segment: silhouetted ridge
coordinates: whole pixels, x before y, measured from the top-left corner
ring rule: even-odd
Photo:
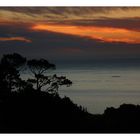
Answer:
[[[74,130],[79,128],[79,124],[82,124],[81,120],[84,120],[89,115],[83,108],[78,106],[75,104],[67,97],[62,98],[57,95],[53,95],[43,92],[38,94],[35,90],[33,94],[34,95],[24,95],[22,92],[22,95],[16,95],[9,97],[5,100],[0,103],[1,112],[1,116],[0,119],[3,120],[1,125],[0,127],[3,131],[3,127],[6,127],[6,131],[11,132],[24,132],[22,131],[29,132],[61,132],[65,132],[74,131]],[[44,94],[45,95],[40,95],[40,94]]]

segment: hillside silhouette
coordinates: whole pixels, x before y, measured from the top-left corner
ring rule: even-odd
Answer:
[[[37,59],[28,60],[24,57],[18,54],[14,53],[15,54],[7,54],[2,57],[0,63],[0,133],[140,133],[140,105],[124,104],[117,108],[110,107],[106,109],[103,114],[89,114],[85,108],[74,103],[67,97],[60,97],[58,93],[60,86],[72,86],[72,81],[68,79],[64,76],[57,76],[56,74],[48,75],[48,71],[49,69],[53,70],[57,67],[55,65],[50,63],[46,59],[35,60]],[[24,78],[22,76],[22,73],[27,73],[32,76]]]

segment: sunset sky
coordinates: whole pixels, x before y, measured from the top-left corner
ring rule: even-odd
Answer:
[[[7,53],[17,52],[28,57],[44,57],[54,61],[64,61],[74,62],[72,61],[82,62],[91,61],[97,59],[136,59],[140,59],[140,7],[130,7],[25,7],[10,7],[12,8],[4,7],[0,7],[0,55]]]

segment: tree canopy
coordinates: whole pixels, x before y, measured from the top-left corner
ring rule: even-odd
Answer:
[[[5,55],[4,54],[0,62],[0,88],[5,94],[9,94],[10,93],[14,90],[18,89],[18,85],[19,81],[21,81],[20,75],[19,71],[20,72],[22,66],[25,65],[26,61],[26,58],[25,58],[20,55],[16,53],[12,54],[9,54]]]
[[[58,76],[55,74],[50,75],[48,71],[49,70],[53,70],[57,67],[55,65],[48,62],[47,60],[43,59],[36,59],[28,60],[24,57],[19,54],[15,53],[11,54],[9,54],[3,55],[3,56],[0,62],[0,87],[1,91],[4,91],[1,93],[9,93],[17,91],[25,90],[25,89],[30,87],[31,88],[36,87],[34,88],[38,91],[41,91],[41,87],[45,87],[44,89],[49,93],[58,93],[58,91],[59,87],[63,85],[69,86],[73,83],[64,76]],[[26,66],[28,76],[29,74],[29,69],[33,78],[28,78],[28,80],[26,80],[22,78],[22,73],[20,72],[23,68],[24,70]]]
[[[45,90],[49,93],[58,93],[58,90],[59,86],[63,85],[67,85],[68,86],[72,84],[73,83],[69,80],[65,78],[67,77],[61,76],[59,78],[56,74],[52,75],[48,75],[48,70],[53,70],[57,67],[55,65],[50,63],[46,60],[45,59],[41,59],[37,60],[33,59],[27,62],[27,65],[29,69],[33,75],[33,78],[28,79],[28,82],[30,82],[36,85],[36,90],[40,91],[42,87],[46,86]]]

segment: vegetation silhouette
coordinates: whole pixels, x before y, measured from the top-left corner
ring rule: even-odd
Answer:
[[[44,76],[44,75],[48,70],[49,69],[55,69],[55,65],[54,64],[50,64],[47,60],[43,59],[38,60],[32,59],[34,60],[29,60],[27,63],[27,65],[32,73],[33,73],[34,77],[33,79],[28,79],[29,82],[37,84],[36,85],[36,89],[40,91],[42,87],[48,84],[50,84],[50,79],[53,77],[49,78],[48,76]]]
[[[57,76],[56,74],[48,75],[48,70],[55,69],[55,65],[50,63],[46,59],[35,60],[37,59],[28,60],[24,57],[18,54],[14,53],[15,54],[8,54],[3,56],[0,62],[0,133],[130,133],[140,133],[140,120],[139,122],[140,114],[140,105],[124,104],[117,108],[110,107],[106,109],[104,113],[100,115],[98,114],[92,114],[88,113],[86,109],[74,103],[67,97],[60,97],[58,93],[59,86],[71,86],[72,82],[64,76]],[[24,79],[22,73],[26,71],[29,77]],[[30,70],[30,75],[28,74]]]

